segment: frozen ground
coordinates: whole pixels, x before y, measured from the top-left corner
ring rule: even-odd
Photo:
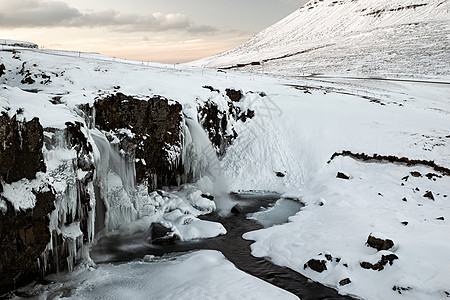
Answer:
[[[219,299],[298,299],[297,297],[285,291],[247,274],[239,270],[224,257],[220,252],[204,250],[182,255],[176,255],[155,259],[147,256],[141,261],[117,265],[107,264],[95,267],[81,268],[70,274],[62,275],[55,275],[47,278],[52,284],[43,286],[39,284],[31,285],[21,291],[28,293],[31,288],[36,295],[28,299],[132,299]],[[26,299],[17,297],[13,299]]]
[[[327,164],[334,152],[348,151],[431,161],[445,168],[450,168],[450,86],[445,83],[346,78],[341,74],[330,77],[274,77],[232,70],[226,72],[183,66],[170,66],[138,62],[120,61],[94,54],[26,49],[17,49],[16,53],[9,51],[0,51],[0,62],[6,66],[6,74],[0,77],[0,107],[11,114],[23,107],[23,118],[39,117],[44,127],[64,128],[67,120],[85,122],[76,108],[76,104],[93,103],[96,97],[119,91],[125,94],[145,96],[161,95],[182,103],[184,114],[196,120],[197,106],[210,99],[221,105],[226,105],[224,88],[241,89],[245,96],[240,105],[255,110],[255,118],[235,127],[238,137],[221,160],[220,165],[229,190],[269,190],[300,199],[306,205],[289,223],[246,234],[245,238],[257,241],[252,248],[254,255],[268,257],[277,264],[287,266],[315,280],[338,289],[342,293],[369,299],[446,299],[450,290],[450,264],[447,259],[450,253],[450,244],[447,237],[450,230],[450,176],[422,165],[409,166],[383,161],[364,162],[347,157],[337,157]],[[163,291],[184,291],[190,296],[189,285],[201,292],[200,280],[191,281],[186,266],[215,264],[220,266],[200,275],[196,273],[191,277],[208,281],[207,292],[216,293],[223,281],[228,284],[226,290],[245,294],[230,294],[239,298],[281,292],[268,285],[257,283],[234,269],[216,252],[198,252],[172,261],[160,263],[136,262],[119,266],[100,265],[97,270],[77,272],[73,278],[80,287],[74,295],[88,297],[89,281],[83,282],[85,276],[99,283],[113,282],[124,287],[143,288],[119,277],[122,271],[132,276],[152,271],[155,266],[168,278]],[[396,245],[392,248],[381,252],[364,245],[372,232],[392,239]],[[368,270],[361,267],[362,262],[375,263],[384,255],[397,255],[392,265],[387,264],[382,271]],[[125,234],[147,226],[146,216],[135,215],[133,223],[121,224],[119,231]],[[413,77],[445,82],[449,76],[419,68]],[[328,269],[320,273],[303,266],[311,259],[325,260],[328,253],[334,258],[325,264]],[[70,153],[53,152],[46,155],[47,166],[56,166],[60,160],[70,159]],[[29,85],[20,82],[24,78],[20,73],[24,63],[37,82]],[[189,202],[182,192],[173,196],[180,198],[177,209],[181,213]],[[430,67],[445,73],[448,55]],[[211,182],[204,178],[196,187],[202,191],[213,191]],[[22,203],[9,196],[18,209],[33,206],[32,200]],[[349,175],[349,180],[335,178],[339,171]],[[204,89],[205,84],[220,90],[220,94]],[[51,76],[51,81],[41,83],[43,74]],[[248,278],[251,291],[241,288]],[[6,193],[18,187],[4,184]],[[433,193],[434,201],[424,196],[429,190]],[[349,278],[351,283],[341,286],[339,281]],[[56,96],[61,97],[57,105],[50,102]],[[376,62],[370,59],[370,69],[377,68]],[[108,293],[108,290],[93,289],[94,293]],[[158,204],[157,199],[147,199],[149,204]],[[430,172],[442,177],[426,178]],[[232,268],[234,272],[224,273],[222,268]],[[162,204],[157,214],[165,216]],[[281,172],[286,176],[277,177],[275,172]],[[421,176],[415,177],[410,172],[419,172]],[[0,209],[5,209],[4,204],[0,202]]]

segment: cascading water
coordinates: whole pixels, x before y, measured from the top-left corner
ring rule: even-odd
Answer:
[[[228,213],[234,204],[229,195],[229,190],[224,176],[223,175],[219,159],[213,146],[206,133],[199,123],[191,119],[187,118],[185,119],[187,131],[185,127],[185,141],[184,141],[182,158],[185,168],[185,174],[192,174],[193,180],[204,180],[204,177],[208,178],[212,184],[211,188],[217,208],[222,213]]]
[[[132,158],[128,159],[124,157],[112,146],[103,133],[95,129],[90,131],[90,134],[95,143],[96,149],[94,148],[96,164],[96,175],[95,180],[97,188],[96,190],[98,195],[96,211],[100,214],[104,214],[104,219],[100,216],[96,218],[104,220],[104,224],[96,224],[96,232],[100,232],[99,228],[104,227],[103,232],[105,233],[117,229],[121,224],[133,221],[138,218],[138,212],[135,201],[136,187],[135,165]]]

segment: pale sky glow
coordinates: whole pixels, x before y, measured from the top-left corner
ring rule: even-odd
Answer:
[[[23,40],[33,42],[44,48],[97,52],[111,56],[129,59],[175,63],[194,60],[230,49],[246,41],[254,34],[287,16],[308,0],[125,0],[0,0],[0,38],[4,39]]]

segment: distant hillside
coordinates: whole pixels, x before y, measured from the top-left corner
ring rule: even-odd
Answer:
[[[446,0],[313,0],[308,3],[284,19],[259,33],[242,45],[223,53],[194,62],[194,65],[217,68],[239,67],[252,71],[290,75],[299,75],[311,73],[336,73],[392,75],[408,76],[415,75],[423,75],[435,77],[449,76],[450,70],[450,1]]]

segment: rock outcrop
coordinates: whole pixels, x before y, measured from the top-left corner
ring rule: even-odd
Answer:
[[[151,191],[168,185],[177,185],[183,172],[182,164],[180,158],[182,143],[182,106],[163,97],[157,96],[145,100],[141,100],[121,93],[117,93],[95,102],[95,127],[108,132],[112,132],[120,139],[119,148],[135,157],[136,177],[137,183],[147,182]]]

